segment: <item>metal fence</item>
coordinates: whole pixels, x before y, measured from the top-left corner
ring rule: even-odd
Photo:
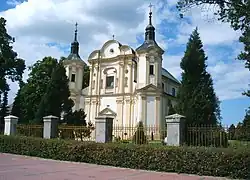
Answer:
[[[81,141],[93,141],[93,135],[94,127],[90,126],[86,127],[87,126],[75,126],[61,125],[59,126],[58,127],[57,138],[60,139],[67,139]],[[42,138],[43,136],[43,125],[28,125],[18,124],[17,127],[17,135],[24,136],[38,137]]]
[[[63,139],[68,139],[80,141],[94,141],[94,127],[92,126],[74,126],[62,125],[58,127],[58,138]]]
[[[244,146],[250,147],[250,127],[242,126],[237,127],[233,128],[228,126],[194,125],[190,126],[187,126],[183,129],[185,142],[185,145],[190,146],[230,147],[240,147]],[[141,144],[145,142],[152,142],[162,144],[163,139],[167,136],[167,129],[158,129],[160,128],[155,126],[139,127],[121,126],[113,125],[113,130],[112,134],[113,138],[113,142],[121,142],[132,143],[136,140],[139,140]],[[95,141],[95,130],[94,126],[77,126],[59,125],[57,139],[67,139],[81,141]],[[26,136],[39,137],[43,138],[43,125],[23,125],[17,124],[17,135]],[[4,125],[0,127],[0,133],[4,133]]]
[[[139,127],[131,126],[118,126],[114,125],[113,128],[113,134],[112,132],[113,137],[113,141],[127,141],[129,142],[134,140],[132,139],[140,138],[136,136],[145,136],[148,142],[149,141],[161,140],[164,135],[165,133],[166,135],[166,130],[161,130],[159,127],[155,126]],[[144,135],[141,135],[142,134]]]
[[[16,131],[17,135],[24,136],[39,137],[41,137],[42,139],[43,135],[43,125],[30,125],[18,124],[16,128]]]
[[[227,147],[250,146],[250,126],[245,126],[237,127],[233,128],[228,126],[223,125],[225,126],[219,125],[221,126],[211,125],[194,125],[190,126],[187,126],[185,132],[185,139],[186,145],[191,146],[201,146],[222,147]]]

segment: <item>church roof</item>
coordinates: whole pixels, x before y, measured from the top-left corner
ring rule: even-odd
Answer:
[[[78,26],[77,22],[75,25],[76,27],[75,31],[74,40],[71,44],[71,51],[68,57],[67,56],[67,60],[75,60],[82,61],[84,64],[85,66],[86,64],[81,58],[79,54],[79,42],[77,40],[77,24]]]
[[[142,45],[137,48],[136,51],[148,50],[148,49],[153,47],[157,49],[161,52],[163,53],[165,51],[161,49],[157,43],[155,39],[155,28],[152,24],[152,12],[150,7],[149,18],[149,23],[146,28],[145,31],[145,40]],[[152,7],[152,5],[149,6]]]
[[[166,77],[179,84],[181,83],[168,71],[164,68],[162,68],[162,75]]]

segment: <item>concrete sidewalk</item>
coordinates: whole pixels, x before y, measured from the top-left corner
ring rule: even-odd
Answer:
[[[0,180],[202,180],[214,180],[218,179],[222,180],[227,178],[221,178],[205,177],[190,175],[170,173],[162,173],[154,172],[139,170],[135,170],[122,168],[118,168],[106,166],[101,166],[92,164],[80,163],[69,162],[50,160],[45,160],[45,159],[29,157],[9,154],[0,154]]]

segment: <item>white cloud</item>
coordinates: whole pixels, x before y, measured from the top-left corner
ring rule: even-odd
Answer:
[[[80,55],[85,60],[92,51],[100,48],[103,43],[112,38],[112,35],[123,44],[128,44],[135,48],[138,44],[136,37],[140,34],[144,34],[144,29],[148,22],[148,8],[149,0],[83,0],[29,0],[19,4],[14,2],[15,7],[6,11],[0,13],[0,15],[7,19],[7,27],[9,34],[16,38],[16,42],[14,48],[22,58],[26,60],[26,65],[31,65],[37,60],[47,56],[52,56],[57,58],[68,55],[60,47],[68,47],[73,39],[74,25],[77,20],[79,27],[79,32],[78,37],[80,44]],[[238,40],[238,34],[231,29],[228,24],[218,24],[218,22],[209,22],[202,16],[200,11],[196,10],[189,14],[189,24],[179,18],[179,13],[170,9],[176,5],[177,0],[171,0],[167,2],[159,0],[150,1],[155,5],[153,8],[153,22],[156,28],[156,38],[159,45],[166,50],[164,58],[164,67],[176,76],[180,78],[180,71],[179,63],[184,53],[178,53],[173,55],[169,55],[168,48],[173,46],[177,48],[182,44],[186,44],[190,34],[197,25],[203,42],[206,46],[223,45],[230,46],[234,40]],[[220,76],[221,70],[223,75],[227,72],[232,72],[230,64],[222,65],[217,63],[217,59],[221,60],[223,55],[217,56],[212,56],[215,52],[209,52],[209,62],[212,64],[208,67],[215,79],[215,85],[217,93],[221,99],[226,99],[224,91],[229,93],[228,99],[237,97],[242,93],[238,93],[247,84],[244,80],[239,85],[236,77],[232,79],[229,75],[225,76]],[[176,34],[178,39],[169,38],[169,34],[164,31],[173,28],[162,23],[167,22],[178,24]],[[245,72],[243,66],[237,65],[238,69],[234,71],[237,77],[243,77],[243,74],[239,75],[237,72]],[[222,86],[223,82],[229,82],[232,87],[227,90]],[[51,46],[46,44],[54,42],[60,46]],[[27,71],[24,76],[27,77]]]

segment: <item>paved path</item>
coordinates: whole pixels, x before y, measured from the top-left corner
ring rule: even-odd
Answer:
[[[169,173],[161,173],[129,169],[104,166],[82,163],[66,162],[60,161],[48,160],[37,158],[21,156],[17,155],[5,154],[0,154],[0,180],[208,180],[225,179],[223,178],[201,177],[197,176],[181,174]]]

